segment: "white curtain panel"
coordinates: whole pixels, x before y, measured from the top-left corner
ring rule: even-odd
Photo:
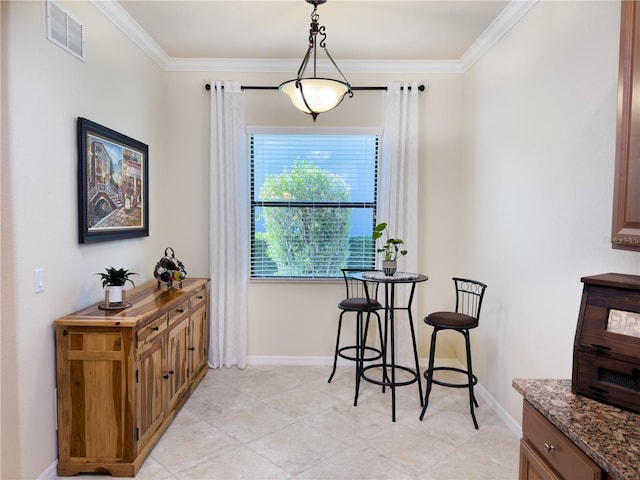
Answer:
[[[212,81],[210,95],[210,248],[210,264],[211,292],[209,306],[210,317],[209,366],[215,368],[237,366],[245,369],[247,358],[247,318],[248,260],[247,243],[248,228],[246,220],[247,204],[247,168],[245,150],[245,114],[244,99],[240,83],[233,81]]]
[[[398,271],[417,273],[418,262],[417,253],[419,248],[418,229],[418,171],[419,163],[418,152],[419,94],[417,82],[392,82],[387,85],[387,91],[384,97],[384,127],[380,177],[381,181],[378,205],[378,222],[388,222],[387,230],[392,238],[403,238],[408,255],[398,258]],[[396,312],[396,359],[401,364],[410,366],[414,364],[411,334],[406,312]],[[407,302],[410,289],[408,285],[396,285],[396,306]],[[425,283],[418,283],[416,287],[412,311],[415,325],[419,320],[416,316],[416,297],[424,294]]]

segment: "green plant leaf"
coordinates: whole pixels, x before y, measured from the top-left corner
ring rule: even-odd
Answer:
[[[129,270],[122,268],[117,269],[114,267],[107,267],[104,272],[97,273],[94,275],[99,275],[102,280],[102,286],[105,287],[109,285],[116,286],[123,286],[129,281],[135,288],[135,282],[129,277],[132,275],[139,275],[135,272],[130,272]]]
[[[382,247],[376,249],[377,252],[382,254],[385,261],[393,261],[397,260],[398,256],[403,256],[407,254],[407,250],[400,250],[398,246],[404,244],[404,240],[397,238],[388,238],[382,246]],[[372,235],[373,239],[376,240],[382,236],[388,225],[387,223],[383,222],[374,227]]]

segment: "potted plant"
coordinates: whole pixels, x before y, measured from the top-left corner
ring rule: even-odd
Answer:
[[[386,234],[386,241],[376,251],[382,254],[383,258],[382,267],[386,276],[393,276],[397,268],[397,257],[407,255],[407,250],[401,249],[400,245],[404,245],[404,240],[397,238],[389,238],[387,231]],[[387,223],[380,223],[374,227],[373,236],[374,241],[382,237],[387,228]]]
[[[113,267],[106,268],[104,273],[97,273],[94,275],[99,275],[102,280],[102,286],[108,291],[108,303],[122,303],[122,294],[125,284],[129,281],[135,288],[135,284],[130,276],[139,274],[122,268],[117,269]]]

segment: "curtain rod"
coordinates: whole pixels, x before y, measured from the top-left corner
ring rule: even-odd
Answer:
[[[278,90],[279,86],[241,86],[241,90]],[[364,86],[362,87],[351,87],[351,90],[356,91],[368,91],[383,90],[387,90],[387,86],[372,86],[368,87]],[[418,90],[421,92],[425,90],[425,86],[422,84],[418,85]],[[205,86],[205,90],[211,90],[211,85],[207,83]],[[409,85],[409,91],[411,88]]]

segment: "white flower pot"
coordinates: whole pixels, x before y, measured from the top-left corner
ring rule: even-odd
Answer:
[[[107,285],[106,289],[108,293],[108,303],[122,303],[122,293],[124,289],[124,286]]]

